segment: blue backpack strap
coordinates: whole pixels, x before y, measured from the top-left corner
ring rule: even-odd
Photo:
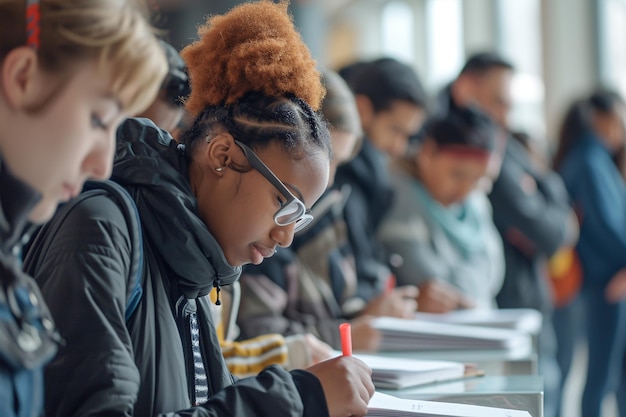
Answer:
[[[112,181],[105,181],[101,182],[89,181],[85,184],[84,191],[97,190],[104,190],[115,197],[118,203],[122,208],[127,221],[127,226],[130,234],[131,248],[131,261],[128,279],[128,285],[133,287],[127,302],[125,314],[125,319],[127,322],[136,310],[143,294],[142,283],[143,266],[144,262],[143,257],[143,244],[141,224],[137,206],[128,191],[118,184]]]

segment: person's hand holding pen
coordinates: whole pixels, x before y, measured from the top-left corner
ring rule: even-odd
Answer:
[[[351,331],[348,323],[347,330],[342,330],[344,337],[349,337],[349,341],[343,340],[343,347],[344,355],[323,362],[306,369],[319,379],[325,395],[330,417],[363,416],[367,415],[367,405],[374,392],[374,387],[371,377],[371,369],[361,361],[351,356]]]

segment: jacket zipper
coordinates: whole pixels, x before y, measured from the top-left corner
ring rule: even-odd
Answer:
[[[196,405],[195,382],[195,374],[193,358],[193,353],[191,343],[191,331],[189,319],[188,302],[182,295],[176,303],[177,321],[178,325],[183,347],[185,364],[188,393],[189,398],[192,405]]]

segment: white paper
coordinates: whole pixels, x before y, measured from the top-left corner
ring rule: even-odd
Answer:
[[[378,392],[375,392],[368,405],[368,417],[465,417],[531,417],[527,411],[514,410],[452,403],[429,401],[403,399]]]
[[[455,324],[409,319],[403,319],[387,317],[378,317],[373,322],[373,326],[381,332],[383,336],[381,351],[388,350],[409,350],[413,351],[436,350],[503,350],[510,351],[531,350],[532,342],[531,337],[528,333],[514,330]]]
[[[440,322],[454,324],[472,325],[484,327],[502,328],[507,329],[522,331],[535,335],[540,332],[542,324],[542,314],[537,310],[526,308],[521,308],[517,309],[470,309],[458,310],[443,314],[427,313],[419,312],[414,315],[417,320]]]
[[[376,355],[371,355],[355,354],[354,357],[360,359],[368,365],[372,370],[372,378],[376,387],[380,389],[399,389],[413,386],[458,379],[464,377],[465,367],[463,363],[450,361],[422,360],[384,357]]]

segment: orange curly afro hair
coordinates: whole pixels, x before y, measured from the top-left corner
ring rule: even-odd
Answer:
[[[284,1],[278,4],[265,0],[257,2],[240,5],[223,15],[210,17],[205,25],[200,27],[198,31],[200,39],[184,48],[181,54],[188,68],[191,84],[191,94],[186,102],[187,109],[194,115],[200,114],[207,105],[227,105],[235,102],[249,92],[256,91],[269,96],[279,97],[292,94],[308,103],[314,110],[318,110],[325,93],[315,61],[294,26],[292,19],[287,10],[288,3]]]

